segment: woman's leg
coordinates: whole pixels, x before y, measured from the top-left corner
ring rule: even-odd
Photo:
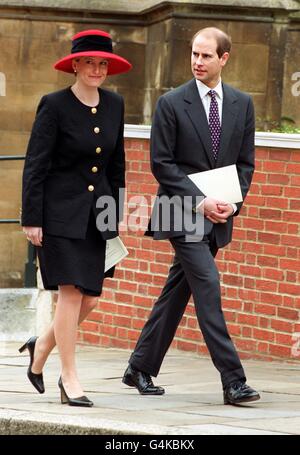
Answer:
[[[41,373],[45,363],[49,355],[55,346],[56,342],[54,334],[54,322],[52,322],[46,332],[38,338],[35,346],[34,357],[34,361],[31,369],[33,373],[37,374]],[[80,312],[79,316],[78,325],[81,323],[96,306],[99,298],[85,295],[83,296],[81,295],[82,298]]]

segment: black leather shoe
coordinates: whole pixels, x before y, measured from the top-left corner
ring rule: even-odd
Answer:
[[[74,398],[71,398],[67,395],[63,385],[61,377],[60,376],[58,383],[61,393],[61,403],[63,404],[67,404],[71,406],[89,407],[93,407],[93,402],[86,397],[87,396],[82,396]]]
[[[253,389],[244,382],[242,381],[236,381],[228,385],[224,390],[224,404],[232,404],[232,405],[255,401],[259,400],[260,396],[258,392]]]
[[[40,394],[44,393],[45,391],[43,379],[43,375],[42,373],[38,374],[33,373],[31,370],[32,365],[34,360],[34,353],[36,342],[38,337],[37,336],[33,336],[22,346],[19,349],[20,354],[22,352],[26,349],[29,351],[30,357],[30,363],[28,368],[27,373],[28,378],[32,384]]]
[[[145,395],[162,395],[166,392],[162,387],[154,386],[150,375],[149,374],[138,370],[129,365],[126,370],[123,377],[122,382],[127,385],[131,387],[136,387],[140,394]]]

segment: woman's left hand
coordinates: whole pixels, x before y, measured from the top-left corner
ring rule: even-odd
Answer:
[[[25,226],[27,227],[23,227],[23,231],[26,235],[28,241],[29,240],[33,245],[38,246],[42,246],[42,242],[43,234],[42,227],[31,227]]]

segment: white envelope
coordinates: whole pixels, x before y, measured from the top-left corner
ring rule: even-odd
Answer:
[[[104,268],[105,272],[122,260],[125,257],[129,254],[128,251],[119,236],[115,238],[107,240],[106,245],[105,270]]]
[[[244,201],[243,200],[239,180],[237,172],[236,165],[231,165],[223,167],[187,175],[205,196],[220,200],[229,203],[235,203]]]

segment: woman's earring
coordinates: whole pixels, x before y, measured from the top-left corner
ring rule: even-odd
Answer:
[[[74,68],[74,74],[78,73],[77,72],[76,68],[75,70]]]

